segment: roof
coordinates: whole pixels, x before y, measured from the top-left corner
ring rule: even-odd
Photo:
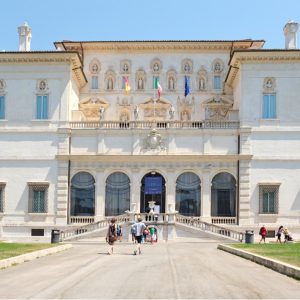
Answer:
[[[32,64],[44,63],[51,64],[66,63],[72,65],[72,70],[78,82],[79,86],[85,85],[87,81],[86,77],[83,71],[83,64],[80,56],[77,51],[59,51],[8,51],[0,52],[0,64],[18,64],[25,63]]]
[[[260,40],[245,39],[243,40],[136,40],[128,41],[130,40],[116,41],[75,41],[65,40],[58,42],[54,42],[55,47],[67,50],[76,50],[80,52],[86,49],[92,49],[108,51],[121,51],[119,50],[132,51],[136,50],[139,51],[143,50],[158,51],[171,51],[175,49],[182,50],[207,50],[211,49],[216,50],[228,50],[232,51],[234,49],[249,49],[250,47],[259,48],[263,47],[265,40]]]
[[[281,62],[290,63],[300,62],[300,49],[251,49],[245,50],[238,49],[240,50],[234,50],[231,56],[228,64],[229,68],[225,81],[230,85],[233,83],[239,70],[241,63],[258,63],[262,64],[267,63]]]

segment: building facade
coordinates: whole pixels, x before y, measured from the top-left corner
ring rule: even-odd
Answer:
[[[282,224],[300,230],[300,166],[300,53],[296,46],[297,23],[289,22],[285,27],[286,49],[263,49],[263,40],[204,41],[69,41],[55,42],[56,50],[47,52],[30,51],[31,30],[26,23],[19,28],[20,52],[0,52],[0,237],[4,239],[21,237],[40,236],[48,237],[52,228],[64,228],[97,221],[109,216],[121,215],[128,211],[142,213],[149,211],[149,201],[155,201],[155,211],[162,214],[176,211],[183,215],[197,217],[204,221],[243,228],[255,228],[263,224],[274,228]]]

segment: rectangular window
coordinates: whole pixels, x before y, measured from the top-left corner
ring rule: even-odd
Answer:
[[[264,94],[263,99],[263,118],[266,119],[275,119],[276,117],[276,95],[274,94]]]
[[[98,76],[92,76],[92,89],[98,89]]]
[[[153,89],[157,89],[156,82],[159,82],[159,76],[153,76]]]
[[[45,96],[38,95],[36,101],[36,119],[48,119],[48,95],[43,95]]]
[[[31,236],[44,236],[44,229],[31,229]]]
[[[278,212],[278,201],[279,189],[279,185],[261,185],[260,184],[259,189],[260,213],[263,214],[277,214]]]
[[[214,78],[213,85],[215,90],[216,89],[221,89],[221,77],[219,75],[215,75]]]
[[[47,213],[48,192],[48,188],[49,186],[48,184],[36,183],[30,183],[29,186],[29,213]]]
[[[4,190],[5,186],[4,184],[0,184],[0,213],[3,213],[4,211]]]
[[[0,96],[0,119],[5,119],[5,96]]]

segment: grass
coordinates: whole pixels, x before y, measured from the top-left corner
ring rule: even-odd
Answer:
[[[42,243],[44,244],[30,243],[6,243],[0,242],[0,260],[20,255],[40,250],[57,246],[59,244],[48,244]]]
[[[252,253],[280,261],[293,265],[300,268],[300,243],[283,243],[281,244],[235,244],[231,245],[232,247],[251,252]]]

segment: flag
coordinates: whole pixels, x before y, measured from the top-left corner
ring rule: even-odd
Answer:
[[[189,79],[186,75],[185,77],[185,92],[184,93],[185,97],[190,93],[189,80]]]
[[[129,81],[127,75],[125,78],[124,76],[125,84],[125,92],[127,96],[131,88],[129,84]]]
[[[159,99],[160,97],[162,92],[162,88],[159,82],[159,77],[156,77],[155,80],[155,89],[157,89],[158,95]]]

